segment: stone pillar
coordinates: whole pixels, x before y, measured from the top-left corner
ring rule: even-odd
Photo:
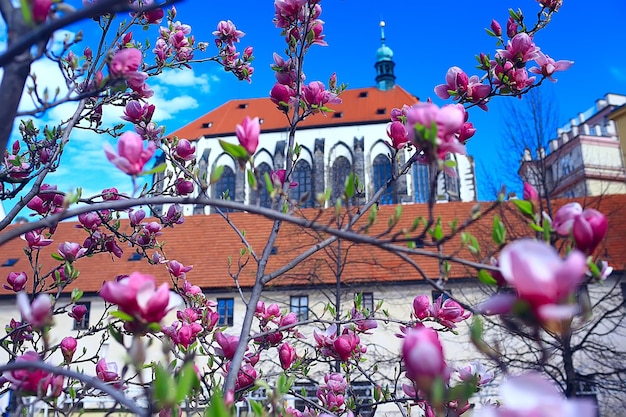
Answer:
[[[273,170],[284,169],[285,167],[285,154],[286,140],[280,140],[276,142],[275,151],[273,157]]]
[[[164,172],[155,173],[152,179],[154,190],[154,192],[158,194],[162,193],[165,183],[164,185],[166,171],[162,171]],[[165,162],[165,154],[161,152],[155,161],[154,166],[155,167]],[[163,214],[163,205],[159,204],[153,206],[153,214]]]
[[[210,173],[208,169],[208,162],[211,149],[209,148],[204,150],[202,155],[198,161],[198,172],[202,183],[206,183],[208,185],[210,178]],[[200,214],[205,214],[205,207],[202,205],[195,205],[193,209],[193,215]]]
[[[312,175],[312,189],[313,199],[315,202],[315,206],[318,207],[319,205],[316,201],[316,197],[317,193],[323,193],[326,188],[325,179],[325,171],[324,154],[325,138],[316,138],[314,144]]]
[[[353,147],[353,162],[352,169],[355,175],[359,180],[361,184],[365,184],[365,170],[364,147],[364,137],[359,138],[355,137]],[[365,191],[364,187],[360,190],[361,192],[356,197],[352,203],[359,205],[364,203],[365,199]]]

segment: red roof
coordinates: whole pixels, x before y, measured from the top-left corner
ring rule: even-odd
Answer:
[[[240,239],[219,215],[188,216],[182,225],[164,229],[160,240],[166,242],[164,249],[168,258],[195,267],[186,275],[190,282],[207,290],[233,289],[235,284],[230,273],[237,273],[239,262],[248,263],[239,274],[239,285],[244,288],[252,287],[256,271],[255,261],[246,255],[240,258],[239,254],[244,247]],[[342,284],[414,282],[423,279],[414,268],[394,254],[365,244],[358,245],[342,240]],[[124,246],[124,253],[121,260],[105,253],[79,259],[74,263],[80,274],[76,281],[66,287],[67,293],[76,287],[87,292],[98,292],[104,281],[111,280],[118,275],[139,271],[153,275],[161,282],[170,280],[165,265],[149,265],[144,258],[137,261],[128,260],[136,249]],[[622,270],[626,264],[626,194],[587,199],[585,206],[599,209],[609,217],[610,228],[608,236],[599,252],[616,270]],[[274,281],[272,285],[282,286],[328,284],[335,283],[336,256],[337,244],[320,251]],[[282,266],[326,236],[284,222],[266,271],[271,272]],[[509,236],[533,235],[511,203],[505,203],[467,229],[478,238],[484,258],[488,260],[494,214],[498,214],[507,226]],[[242,230],[255,251],[261,253],[273,223],[262,217],[247,213],[229,213],[229,219]],[[43,249],[37,261],[44,273],[59,265],[50,255],[58,250],[58,244],[66,241],[83,242],[88,233],[73,222],[65,222],[58,225],[53,244]],[[9,272],[26,271],[32,281],[32,269],[24,252],[25,242],[19,238],[2,245],[2,264],[11,258],[19,260],[12,266],[0,267],[0,279],[4,279]],[[476,203],[446,203],[437,205],[435,213],[441,217],[444,232],[450,231],[450,223],[457,219],[460,226],[470,215]],[[403,205],[401,220],[385,237],[389,238],[397,233],[404,237],[403,228],[408,230],[416,218],[427,215],[427,207],[422,204]],[[393,206],[381,206],[376,223],[366,232],[370,236],[379,236],[387,231],[388,221],[397,209]],[[439,264],[434,258],[412,255],[411,257],[430,278],[439,278]],[[335,225],[334,210],[319,211],[314,209],[308,209],[302,214],[323,224]],[[444,245],[444,253],[466,259],[473,259],[469,252],[461,247],[460,237],[456,237]],[[451,262],[450,279],[475,278],[476,271]],[[13,295],[12,291],[1,288],[0,295]],[[555,206],[563,205],[567,200],[555,202]],[[484,203],[481,209],[486,210],[490,203]],[[367,215],[359,225],[365,225]],[[229,268],[229,256],[232,261]]]
[[[325,115],[319,114],[311,115],[298,126],[301,128],[316,128],[328,126],[335,126],[374,123],[383,123],[389,121],[391,109],[413,104],[419,100],[398,85],[386,92],[373,87],[346,90],[340,96],[342,103],[329,106],[336,112]],[[258,117],[262,122],[262,132],[278,131],[286,129],[288,125],[285,116],[268,97],[262,98],[231,100],[172,133],[171,135],[192,140],[204,137],[216,137],[234,135],[236,125],[240,123],[245,116]]]

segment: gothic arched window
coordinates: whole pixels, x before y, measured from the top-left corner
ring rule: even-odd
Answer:
[[[415,203],[424,203],[428,202],[430,193],[430,180],[429,165],[415,163],[413,166],[413,180],[415,192]]]
[[[306,208],[313,207],[313,182],[311,165],[306,160],[300,160],[295,164],[292,176],[292,180],[298,183],[298,186],[291,190],[292,196],[298,202],[308,192],[308,196],[305,200],[301,202],[301,207]]]
[[[233,170],[229,167],[225,166],[223,170],[222,174],[220,178],[215,185],[215,191],[214,198],[222,198],[230,200],[234,200],[235,186],[235,174]],[[227,212],[231,212],[234,210],[225,208],[221,211]]]
[[[392,176],[392,167],[391,162],[387,156],[383,154],[378,154],[373,161],[373,169],[374,191],[378,191]],[[381,204],[394,204],[396,201],[393,191],[393,187],[389,185],[381,196],[379,200]]]
[[[272,201],[271,196],[267,189],[266,185],[265,174],[270,175],[271,167],[266,163],[261,163],[256,169],[258,174],[257,177],[258,182],[257,187],[257,193],[254,194],[259,197],[261,197],[257,200],[256,198],[253,202],[254,205],[258,200],[262,207],[271,208]]]
[[[341,156],[336,158],[332,166],[332,184],[331,182],[332,190],[332,201],[333,205],[338,198],[342,197],[345,186],[345,180],[349,175],[351,171],[351,165],[349,161],[346,157]]]

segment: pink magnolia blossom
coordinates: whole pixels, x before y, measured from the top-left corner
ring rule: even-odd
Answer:
[[[287,110],[295,95],[295,93],[293,89],[287,85],[282,84],[277,82],[272,88],[270,92],[270,97],[272,102],[276,104],[280,110]]]
[[[142,53],[139,49],[133,48],[125,48],[116,52],[111,61],[109,68],[109,70],[114,77],[121,77],[125,78],[138,71],[142,60]]]
[[[157,287],[155,277],[138,272],[135,272],[128,276],[123,278],[118,281],[108,281],[104,283],[100,291],[100,295],[105,301],[118,306],[119,310],[144,323],[159,323],[165,316],[180,300],[175,294],[170,292],[168,284],[164,283]]]
[[[63,386],[63,377],[54,375],[42,370],[24,368],[10,371],[4,373],[3,377],[11,383],[11,388],[26,395],[34,395],[59,397]],[[15,363],[41,362],[41,358],[38,353],[32,351],[28,351],[15,359]]]
[[[445,99],[452,97],[455,99],[465,98],[474,103],[477,103],[482,108],[486,110],[485,100],[491,92],[491,86],[481,83],[478,76],[468,77],[466,73],[459,67],[451,67],[446,74],[446,84],[437,85],[434,90],[438,97]]]
[[[576,202],[566,204],[558,209],[552,221],[552,226],[558,235],[566,237],[569,236],[574,222],[575,218],[582,214],[583,210],[581,205]]]
[[[540,48],[535,45],[531,36],[524,32],[518,33],[511,39],[508,42],[505,49],[497,51],[497,56],[512,62],[518,69],[520,65],[535,59],[539,57]]]
[[[573,65],[574,61],[562,60],[556,61],[543,53],[538,51],[538,55],[535,59],[535,61],[540,67],[533,67],[529,69],[530,72],[547,77],[550,81],[554,82],[558,81],[551,76],[557,71],[564,71],[568,69]]]
[[[137,175],[141,173],[145,165],[153,155],[156,149],[155,142],[149,141],[147,148],[143,149],[143,140],[137,133],[131,132],[126,132],[119,137],[118,142],[118,153],[116,154],[110,144],[106,144],[104,149],[108,160],[114,164],[120,170],[130,175]]]
[[[570,317],[575,311],[574,307],[561,305],[576,289],[584,279],[587,266],[584,254],[576,250],[572,251],[564,261],[555,249],[546,243],[530,239],[521,239],[508,244],[502,251],[498,262],[503,278],[516,290],[518,298],[528,303],[531,308],[541,320]]]
[[[244,147],[249,155],[253,155],[256,151],[258,145],[260,130],[260,125],[258,117],[251,119],[247,116],[246,116],[240,125],[236,125],[236,134],[240,144]]]
[[[176,194],[183,196],[193,193],[194,189],[194,184],[192,181],[184,179],[185,178],[177,178],[174,183],[175,191],[176,189]]]
[[[558,11],[562,4],[562,0],[537,0],[542,6],[550,9],[554,11]]]
[[[531,372],[522,375],[509,378],[500,385],[500,400],[502,404],[498,407],[483,406],[473,414],[477,417],[549,417],[555,416],[564,417],[592,417],[596,415],[596,407],[590,399],[566,399],[553,383],[544,378],[538,373]]]
[[[26,285],[28,278],[25,272],[10,272],[6,278],[7,284],[3,284],[3,288],[10,291],[19,292],[23,290]]]
[[[195,160],[195,155],[196,147],[191,145],[190,141],[186,139],[179,139],[173,153],[175,157],[185,161]]]
[[[238,373],[237,378],[235,384],[235,389],[236,391],[244,389],[249,387],[254,384],[257,377],[257,372],[252,365],[248,363],[244,363],[241,367],[240,371]]]
[[[465,146],[459,142],[456,135],[459,131],[465,122],[465,112],[455,105],[448,105],[441,108],[432,103],[417,103],[407,111],[407,129],[410,139],[419,149],[424,150],[427,155],[427,159],[434,158],[444,159],[446,154],[450,152],[462,154],[466,154]],[[436,137],[430,137],[430,131],[433,125],[436,126]],[[436,154],[433,155],[433,148],[436,148]]]
[[[175,260],[170,260],[172,261],[169,261],[167,269],[174,277],[183,279],[186,277],[186,273],[192,270],[193,266],[194,265],[185,266],[179,262]]]
[[[219,346],[219,348],[215,348],[217,354],[226,358],[227,359],[231,360],[234,356],[237,346],[239,342],[239,337],[232,335],[225,334],[222,332],[217,332],[215,335],[215,339]]]
[[[82,321],[87,312],[87,307],[83,304],[73,305],[71,312],[67,314],[73,318],[77,321]]]
[[[151,104],[146,103],[142,104],[142,103],[136,100],[130,100],[126,105],[124,110],[124,114],[121,118],[135,124],[142,122],[146,123],[151,121],[153,114],[155,110],[155,106]]]
[[[426,327],[414,328],[408,330],[404,339],[402,347],[402,356],[406,370],[407,377],[413,381],[419,389],[429,390],[434,379],[439,378],[447,380],[449,376],[449,370],[444,358],[443,349],[436,331]]]
[[[30,0],[31,6],[31,10],[34,21],[39,24],[44,22],[47,20],[52,4],[52,0]]]
[[[494,376],[493,372],[488,372],[484,365],[478,361],[474,361],[464,367],[457,369],[458,375],[460,380],[466,382],[470,381],[475,380],[478,386],[483,386],[487,384],[493,380]]]
[[[24,238],[30,249],[40,249],[51,244],[54,240],[50,239],[46,239],[38,230],[33,230],[26,232]]]
[[[469,311],[466,311],[459,303],[452,299],[448,298],[444,300],[443,294],[435,302],[431,307],[432,315],[438,322],[444,326],[452,329],[456,328],[456,323],[458,323],[468,319],[473,314]]]
[[[322,82],[318,81],[314,81],[303,87],[302,95],[302,99],[307,109],[312,112],[317,113],[321,107],[324,107],[328,104],[339,104],[343,101],[335,94],[327,90]]]
[[[490,26],[493,33],[498,37],[502,36],[502,30],[501,26],[497,20],[493,19]]]
[[[413,313],[417,319],[423,320],[430,315],[430,301],[427,295],[418,295],[413,302]]]
[[[217,26],[217,30],[212,32],[213,35],[217,37],[219,41],[224,42],[231,45],[238,42],[245,34],[243,31],[237,30],[235,25],[229,20],[227,21],[220,21]]]
[[[133,227],[140,225],[143,219],[145,218],[146,214],[144,210],[143,209],[139,209],[131,212],[129,214],[130,225]]]
[[[59,249],[58,251],[60,256],[68,262],[73,262],[77,259],[85,255],[88,249],[81,246],[81,245],[75,242],[64,242],[59,245]]]
[[[574,219],[572,230],[575,244],[578,249],[586,253],[590,253],[594,251],[596,247],[600,244],[607,234],[608,230],[608,222],[606,216],[600,212],[594,209],[585,209],[581,214]]]
[[[50,296],[44,293],[38,295],[31,303],[25,292],[19,292],[17,295],[17,305],[22,317],[23,322],[28,323],[37,328],[43,328],[52,322],[52,313],[53,303]]]
[[[506,27],[506,31],[507,37],[512,38],[518,33],[519,27],[516,21],[513,17],[509,17],[507,21]]]
[[[72,360],[77,348],[77,340],[73,337],[70,336],[63,338],[60,344],[60,348],[66,364],[70,364]]]
[[[286,170],[284,169],[280,169],[275,171],[270,171],[270,177],[274,185],[278,187],[282,187],[285,183],[286,179]],[[298,186],[298,182],[294,182],[292,180],[289,184],[289,188],[294,188]]]
[[[398,150],[404,148],[409,141],[408,134],[404,125],[402,122],[396,120],[389,123],[386,130],[387,136],[392,140],[392,144],[393,148]]]
[[[295,350],[289,343],[285,343],[280,346],[279,351],[279,358],[281,365],[281,367],[285,370],[289,369],[294,362],[297,356]]]
[[[105,358],[101,358],[96,365],[96,372],[97,378],[106,383],[110,383],[114,386],[120,388],[121,386],[121,378],[118,372],[118,368],[116,362],[107,362]]]
[[[537,191],[536,188],[527,182],[524,182],[523,187],[523,199],[531,202],[536,203],[539,201],[539,196]]]

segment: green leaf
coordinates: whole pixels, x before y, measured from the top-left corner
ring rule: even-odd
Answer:
[[[54,259],[58,261],[64,261],[64,258],[60,255],[56,253],[52,253],[51,256]]]
[[[529,226],[532,229],[537,232],[541,232],[540,233],[544,232],[544,229],[540,226],[534,223],[530,223]]]
[[[435,241],[440,241],[443,237],[443,232],[441,222],[441,217],[439,217],[432,232],[432,236]]]
[[[482,340],[483,330],[483,326],[482,321],[479,317],[478,315],[474,315],[473,321],[472,322],[470,326],[470,330],[471,340],[475,342],[483,341]]]
[[[156,166],[150,170],[148,171],[142,172],[139,174],[140,176],[151,175],[158,173],[164,172],[166,170],[167,166],[167,164],[165,163],[163,163]]]
[[[478,277],[479,281],[487,285],[493,286],[497,285],[497,282],[489,272],[483,269],[482,269],[478,271]]]
[[[83,291],[79,290],[78,288],[74,288],[72,291],[71,295],[71,299],[74,303],[80,300],[80,297],[81,299],[83,295]]]
[[[550,242],[551,232],[551,224],[549,219],[545,218],[543,220],[543,227],[544,239],[546,242]]]
[[[176,401],[176,395],[177,393],[175,381],[168,371],[161,366],[157,366],[155,370],[154,389],[154,398],[164,407],[171,407],[175,405]]]
[[[29,26],[33,25],[33,21],[30,3],[28,0],[20,0],[20,4],[23,18],[25,23]]]
[[[353,197],[355,193],[355,182],[354,173],[350,171],[350,174],[346,177],[345,181],[344,192],[346,196],[347,200]]]
[[[249,186],[254,190],[258,189],[257,188],[257,183],[256,178],[252,170],[247,170],[247,178]]]
[[[211,173],[210,178],[210,184],[214,184],[218,182],[221,177],[223,173],[224,167],[223,165],[219,165],[221,166],[216,166]]]
[[[272,195],[271,194],[274,190],[274,185],[272,180],[268,172],[265,172],[264,175],[264,180],[267,192],[268,192],[268,195]]]
[[[246,160],[248,159],[248,154],[244,147],[240,145],[236,144],[232,144],[224,141],[223,140],[219,140],[220,145],[224,151],[232,157],[237,160],[241,159]]]
[[[263,415],[263,405],[259,402],[248,397],[247,401],[253,412],[254,416],[259,416]]]
[[[124,312],[117,310],[118,311],[114,311],[110,312],[110,316],[120,319],[120,320],[128,322],[133,320],[133,317],[130,315]]]
[[[179,403],[187,397],[192,390],[192,388],[198,384],[199,380],[194,368],[194,364],[190,362],[185,365],[180,374],[177,385],[176,390],[176,403]]]
[[[512,200],[515,205],[522,214],[529,217],[533,218],[534,217],[533,206],[531,202],[526,200],[516,199]]]
[[[504,225],[500,219],[501,218],[497,215],[494,216],[492,236],[494,242],[499,246],[504,244],[506,239],[506,230]]]
[[[108,329],[109,333],[113,338],[115,341],[122,345],[123,345],[123,337],[116,327],[111,324],[109,324]]]

